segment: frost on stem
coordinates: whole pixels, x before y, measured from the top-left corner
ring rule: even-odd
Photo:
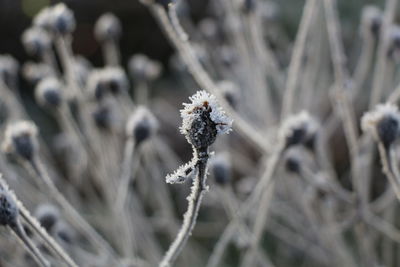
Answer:
[[[166,182],[170,184],[182,183],[186,182],[187,178],[192,176],[193,172],[194,174],[195,166],[195,162],[194,157],[192,160],[185,164],[181,166],[173,173],[166,176]]]
[[[371,133],[375,138],[383,144],[386,149],[396,141],[399,136],[400,132],[400,114],[397,107],[391,104],[381,104],[377,105],[375,109],[364,114],[361,121],[361,126],[364,131]]]
[[[37,138],[38,130],[35,124],[29,121],[19,121],[12,124],[8,125],[5,131],[5,135],[3,145],[3,149],[6,153],[14,155],[18,158],[29,161],[33,160],[34,157],[37,152],[38,148],[38,142]]]

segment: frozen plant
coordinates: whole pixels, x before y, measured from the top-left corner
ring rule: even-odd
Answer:
[[[181,167],[173,175],[168,175],[166,179],[168,183],[180,182],[190,173],[194,174],[193,184],[191,188],[191,193],[188,199],[188,208],[185,214],[182,226],[174,241],[169,248],[160,264],[160,267],[166,267],[171,266],[181,252],[187,241],[195,225],[198,213],[203,196],[205,192],[208,188],[206,184],[207,172],[207,166],[209,155],[209,148],[215,141],[217,136],[231,132],[232,121],[225,113],[218,104],[216,98],[205,91],[199,91],[190,97],[191,103],[183,103],[184,107],[181,111],[182,123],[180,130],[187,140],[192,145],[193,151],[193,159],[187,164]]]

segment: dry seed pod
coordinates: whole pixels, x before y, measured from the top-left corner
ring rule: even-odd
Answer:
[[[6,189],[0,189],[0,225],[13,227],[17,224],[17,220],[19,212],[18,209],[17,205],[14,200]]]
[[[374,137],[379,139],[376,141],[381,141],[386,149],[395,142],[399,136],[400,132],[400,114],[397,107],[393,105],[389,104],[381,104],[377,105],[375,109],[364,114],[361,121],[361,126],[363,130],[372,133]]]
[[[363,8],[362,12],[361,23],[362,29],[361,29],[363,34],[368,36],[372,34],[373,36],[377,37],[382,24],[382,11],[378,8],[376,6],[368,5]]]
[[[231,165],[227,154],[223,153],[222,153],[210,159],[210,171],[214,177],[216,183],[220,185],[224,185],[228,184],[231,180]]]
[[[121,24],[119,20],[114,14],[110,13],[106,13],[102,15],[101,15],[97,21],[95,25],[94,33],[97,40],[101,42],[103,42],[107,40],[117,40],[120,38],[122,30],[121,28]]]
[[[24,31],[22,35],[22,42],[27,52],[32,55],[36,55],[40,56],[44,54],[44,51],[46,51],[50,49],[51,45],[51,39],[49,35],[46,31],[39,27],[31,27]]]
[[[3,145],[3,150],[7,153],[12,154],[24,160],[31,161],[37,152],[39,148],[38,142],[37,138],[38,130],[36,126],[33,122],[29,121],[19,121],[8,125],[5,131],[5,135]]]
[[[51,8],[50,19],[50,26],[52,31],[56,33],[64,35],[64,34],[68,34],[73,32],[75,28],[76,24],[74,16],[72,11],[63,3],[59,3]]]
[[[62,89],[62,85],[60,81],[57,79],[53,77],[48,77],[41,80],[36,87],[35,92],[35,97],[37,102],[42,106],[51,108],[55,108],[59,107],[62,103],[63,99]]]
[[[36,209],[34,214],[36,218],[37,218],[41,225],[43,227],[49,232],[51,231],[57,222],[60,218],[60,212],[57,207],[54,206],[50,204],[41,204]]]
[[[319,126],[315,119],[313,119],[307,112],[303,111],[298,114],[294,115],[290,117],[284,122],[282,127],[280,131],[280,137],[283,141],[286,148],[296,145],[303,145],[309,148],[313,149],[315,140]]]
[[[143,106],[139,106],[135,111],[130,117],[127,123],[126,132],[127,136],[133,138],[136,144],[136,145],[140,144],[151,137],[157,132],[158,128],[158,121],[154,116],[147,108]]]
[[[182,125],[180,128],[181,133],[184,134],[188,142],[196,149],[203,149],[213,144],[217,136],[222,134],[229,133],[231,130],[232,120],[226,116],[226,114],[218,104],[215,96],[209,94],[205,91],[198,91],[196,94],[190,97],[191,103],[184,103],[184,109],[181,110],[181,116],[183,120]]]

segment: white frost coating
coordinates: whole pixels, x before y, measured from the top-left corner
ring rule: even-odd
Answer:
[[[170,184],[180,184],[186,182],[188,178],[194,174],[195,167],[195,163],[197,159],[194,159],[189,162],[181,166],[173,173],[166,176],[166,182]]]
[[[32,144],[33,145],[36,150],[38,146],[38,145],[36,137],[37,137],[38,133],[38,129],[34,123],[30,121],[19,121],[8,125],[5,131],[3,144],[2,145],[5,152],[9,153],[14,151],[13,139],[16,137],[25,136],[23,135],[31,136]]]
[[[44,97],[46,93],[52,91],[58,93],[61,98],[62,94],[62,84],[57,78],[53,77],[49,77],[42,79],[38,84],[35,90],[35,97],[39,104],[44,105],[46,104],[46,101]]]
[[[399,114],[397,106],[387,103],[385,104],[380,104],[376,106],[374,110],[364,113],[364,114],[361,120],[361,127],[364,132],[368,132],[373,133],[376,129],[376,125],[384,118],[389,116],[394,118],[400,122],[400,114]]]
[[[199,110],[203,110],[210,109],[210,118],[216,125],[217,133],[218,135],[228,133],[231,131],[232,124],[233,120],[229,118],[218,104],[216,97],[212,95],[203,90],[198,92],[189,98],[193,103],[183,103],[184,107],[180,112],[183,120],[180,130],[182,134],[187,135],[193,122],[195,118],[200,115]]]
[[[132,136],[137,125],[142,124],[147,124],[145,125],[149,128],[150,134],[151,135],[152,135],[156,133],[159,127],[159,123],[155,117],[146,107],[142,106],[138,106],[135,110],[133,114],[129,117],[127,124],[126,131],[127,136]]]
[[[308,136],[310,136],[316,133],[318,129],[319,124],[318,123],[307,111],[301,111],[301,112],[295,115],[289,117],[283,124],[280,131],[280,137],[284,139],[291,135],[295,129],[303,128]]]

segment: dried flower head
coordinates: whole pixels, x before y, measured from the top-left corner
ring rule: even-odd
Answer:
[[[160,63],[156,61],[149,59],[146,55],[140,54],[136,54],[131,57],[129,61],[128,66],[129,72],[133,79],[137,81],[152,81],[158,78],[160,75],[162,71],[162,67]]]
[[[5,131],[5,135],[3,145],[3,150],[7,153],[12,154],[23,159],[28,161],[32,160],[39,147],[37,138],[38,130],[36,126],[33,122],[29,121],[19,121],[8,125]]]
[[[51,108],[55,108],[59,107],[62,103],[63,98],[62,89],[62,85],[60,81],[56,78],[54,77],[48,77],[41,80],[36,87],[35,92],[35,96],[36,100],[40,105]]]
[[[363,8],[362,13],[361,22],[362,28],[362,32],[363,34],[368,36],[372,34],[373,36],[377,37],[382,23],[382,11],[377,7],[372,5],[368,5]]]
[[[91,71],[87,80],[86,87],[88,92],[90,96],[95,98],[100,101],[106,96],[104,95],[111,94],[116,95],[122,92],[127,92],[129,87],[129,83],[125,73],[121,68],[115,67],[106,67],[108,68],[93,70]]]
[[[57,222],[60,218],[60,212],[58,208],[51,204],[46,203],[38,206],[34,214],[36,218],[37,218],[41,225],[43,227],[49,232],[51,231]]]
[[[216,98],[205,91],[198,91],[197,93],[190,97],[191,103],[183,103],[184,107],[180,112],[183,120],[182,125],[180,128],[181,133],[184,134],[189,143],[196,149],[203,149],[208,147],[213,144],[217,136],[223,134],[231,132],[232,121],[225,113],[218,104]]]
[[[111,130],[113,127],[115,121],[115,117],[114,117],[111,109],[106,105],[98,105],[92,114],[93,119],[95,124],[99,129],[104,130]]]
[[[7,55],[0,55],[0,79],[2,79],[5,84],[10,87],[17,78],[18,73],[19,65],[18,61],[10,55],[6,54]]]
[[[22,35],[22,42],[27,52],[32,55],[43,55],[44,51],[48,50],[50,48],[51,44],[51,39],[49,35],[46,31],[39,27],[31,27],[24,31]]]
[[[97,21],[95,25],[94,33],[97,40],[101,42],[105,41],[106,40],[117,40],[120,38],[122,30],[121,28],[121,24],[119,20],[114,14],[110,13],[106,13],[102,15],[101,15]]]
[[[38,27],[40,27],[46,30],[51,30],[51,23],[52,17],[51,19],[52,9],[51,7],[46,7],[42,9],[41,9],[39,13],[35,16],[33,20],[33,24]]]
[[[0,225],[7,226],[12,226],[12,227],[16,225],[19,212],[16,202],[8,191],[8,189],[2,189],[4,188],[0,189]]]
[[[223,80],[223,81],[218,82],[217,86],[218,86],[227,102],[234,108],[238,107],[237,106],[240,95],[239,89],[236,84],[232,82],[227,80]]]
[[[227,154],[225,153],[221,153],[211,158],[210,163],[210,171],[214,177],[216,183],[220,185],[225,185],[231,181],[231,166],[229,158]]]
[[[103,78],[104,76],[104,82],[108,89],[110,93],[116,95],[128,91],[129,85],[128,79],[125,72],[122,68],[118,67],[106,67],[104,70]]]
[[[386,37],[387,38],[386,43],[387,41],[387,55],[388,57],[396,62],[400,61],[400,27],[396,25],[392,25],[390,28]]]
[[[75,233],[73,228],[64,221],[62,220],[58,220],[53,229],[53,233],[56,238],[68,244],[69,244],[73,243],[76,237],[76,233]]]
[[[59,3],[51,8],[50,19],[49,23],[50,22],[49,26],[50,26],[52,31],[56,33],[63,34],[61,35],[66,34],[73,32],[75,28],[76,24],[74,16],[72,11],[63,3]]]
[[[303,111],[299,113],[288,118],[283,124],[280,130],[280,138],[282,138],[286,148],[296,145],[303,145],[312,149],[313,148],[319,125],[315,119],[311,117],[308,112]]]
[[[257,5],[256,0],[243,0],[242,7],[243,11],[246,13],[250,13],[255,11]]]
[[[168,5],[173,4],[177,1],[175,0],[139,0],[143,3],[147,5],[156,4],[158,4],[162,6],[167,9],[168,7]]]
[[[383,143],[383,145],[387,148],[396,141],[399,135],[400,131],[400,114],[397,107],[391,104],[380,104],[375,107],[375,109],[364,114],[361,121],[361,126],[363,131],[370,132],[376,138]]]
[[[143,106],[139,106],[130,117],[127,123],[126,132],[127,136],[134,138],[136,145],[140,144],[151,137],[156,133],[158,129],[158,125],[159,125],[157,120],[154,116],[147,108]]]

